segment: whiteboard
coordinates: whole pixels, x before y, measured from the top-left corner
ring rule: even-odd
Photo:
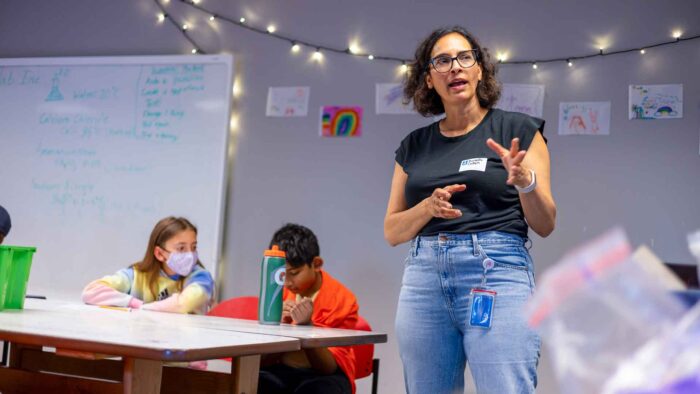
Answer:
[[[233,58],[229,55],[175,56],[0,59],[0,204],[10,212],[13,226],[5,245],[37,246],[27,292],[72,299],[79,297],[82,288],[90,281],[143,259],[151,230],[159,219],[171,215],[186,217],[198,227],[198,247],[200,260],[216,279],[221,252]]]

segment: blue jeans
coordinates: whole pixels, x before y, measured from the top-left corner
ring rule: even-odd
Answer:
[[[472,234],[441,234],[437,236],[420,236],[412,240],[409,255],[406,260],[396,319],[396,332],[404,369],[406,389],[409,394],[423,394],[462,393],[464,389],[464,369],[468,363],[478,394],[507,394],[534,393],[537,382],[536,368],[539,360],[540,337],[526,325],[522,307],[534,289],[534,276],[533,263],[521,237],[513,234],[492,231]],[[488,257],[496,264],[486,272],[485,288],[497,292],[492,317],[491,327],[487,329],[470,325],[470,290],[481,286],[484,275],[483,260]]]

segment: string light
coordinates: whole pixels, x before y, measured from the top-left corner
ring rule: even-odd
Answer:
[[[300,45],[295,42],[292,43],[291,51],[295,53],[296,53],[300,51]]]
[[[201,49],[197,44],[190,36],[188,32],[190,28],[188,24],[183,21],[179,21],[171,15],[167,14],[164,5],[170,2],[166,0],[153,0],[160,11],[158,15],[159,23],[167,20],[176,28],[180,31],[185,38],[189,41],[194,49],[190,51],[194,54],[205,54],[206,52]],[[207,14],[214,15],[208,12]]]
[[[231,131],[237,131],[239,127],[239,118],[238,114],[232,113],[230,120],[229,126]]]
[[[374,56],[370,54],[370,55],[367,56],[369,60],[374,60]]]
[[[320,50],[342,54],[361,55],[359,48],[355,45],[345,49],[340,49],[316,44],[277,34],[272,34],[277,30],[272,24],[265,29],[259,28],[246,24],[246,17],[240,17],[237,22],[230,18],[215,14],[199,5],[202,0],[179,0],[183,3],[208,15],[210,21],[217,19],[231,23],[258,33],[263,33],[292,43],[292,51],[297,52],[296,46],[301,44],[310,47],[317,47],[316,52],[312,55],[315,60],[320,60],[322,56]],[[548,63],[565,61],[570,68],[572,64],[571,59],[586,59],[598,56],[607,56],[639,50],[643,55],[646,48],[652,48],[677,43],[683,41],[700,39],[700,34],[686,37],[682,37],[682,31],[676,30],[672,32],[673,40],[645,46],[641,49],[625,49],[604,52],[604,47],[600,46],[597,53],[570,57],[534,60],[507,60],[507,54],[501,52],[496,56],[499,64],[511,65],[530,64],[533,69],[537,69],[539,63]],[[166,14],[162,4],[168,4],[170,0],[153,0],[164,14],[158,16],[159,23],[169,18],[172,22],[172,17]],[[407,59],[389,56],[367,55],[371,59],[380,59],[402,63],[401,70]],[[190,27],[185,23],[180,30],[183,34],[195,47],[199,47],[186,32]],[[199,49],[197,53],[205,53]],[[174,24],[179,27],[177,23]]]
[[[408,67],[406,63],[404,61],[401,66],[401,72],[403,73],[407,73],[408,71]]]
[[[243,92],[242,83],[240,77],[236,77],[234,80],[232,87],[232,94],[234,98],[240,98]]]
[[[640,51],[640,55],[641,53],[642,55],[646,53],[645,49],[641,49]]]

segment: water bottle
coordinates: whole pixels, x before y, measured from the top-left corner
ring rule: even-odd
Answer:
[[[271,250],[265,250],[261,268],[261,275],[260,292],[258,308],[258,315],[260,324],[280,324],[283,301],[283,293],[285,274],[286,270],[285,265],[286,261],[285,256],[285,252],[280,250],[277,245],[273,245]]]

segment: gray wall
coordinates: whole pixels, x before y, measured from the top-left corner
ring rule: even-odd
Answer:
[[[382,227],[393,164],[393,152],[405,134],[429,121],[416,116],[374,115],[374,83],[399,81],[396,64],[327,53],[321,66],[309,61],[310,48],[292,55],[288,43],[219,22],[211,28],[199,13],[174,0],[168,6],[173,16],[185,16],[194,26],[191,33],[207,52],[224,51],[234,53],[241,94],[234,100],[240,123],[234,141],[221,291],[223,298],[257,293],[260,257],[273,231],[287,221],[305,224],[318,234],[327,269],[357,293],[363,314],[377,330],[389,332],[389,343],[375,348],[381,360],[380,393],[401,392],[402,373],[393,328],[394,312],[399,291],[406,245],[391,249],[383,240]],[[512,83],[542,83],[546,85],[544,116],[551,155],[553,192],[558,205],[557,231],[544,241],[534,235],[533,255],[540,273],[568,249],[618,223],[625,227],[634,245],[648,243],[664,261],[691,263],[684,234],[700,226],[699,136],[700,132],[700,41],[693,41],[651,50],[644,56],[632,53],[577,62],[572,69],[563,64],[542,65],[536,72],[527,66],[502,66],[499,79]],[[344,47],[354,37],[371,53],[408,58],[421,38],[438,25],[461,23],[474,32],[488,48],[510,50],[512,57],[529,59],[581,55],[596,51],[597,39],[607,39],[612,49],[635,47],[667,40],[673,28],[682,28],[688,35],[697,34],[700,5],[697,1],[532,1],[474,2],[447,0],[438,5],[395,0],[342,2],[313,0],[304,2],[203,0],[202,6],[235,18],[242,15],[261,28],[274,21],[281,33],[329,46]],[[192,49],[171,24],[155,24],[156,5],[148,1],[66,0],[62,1],[8,0],[0,1],[0,57],[180,54]],[[682,83],[684,87],[684,118],[680,120],[639,122],[626,120],[627,86],[632,83]],[[611,136],[594,137],[556,135],[559,101],[608,101],[612,102]],[[318,138],[318,107],[329,105],[364,105],[363,136],[354,140]],[[263,116],[268,86],[311,86],[310,115],[304,118],[280,119]],[[540,393],[558,392],[546,352],[540,367]],[[359,385],[359,392],[369,392],[366,380]]]

